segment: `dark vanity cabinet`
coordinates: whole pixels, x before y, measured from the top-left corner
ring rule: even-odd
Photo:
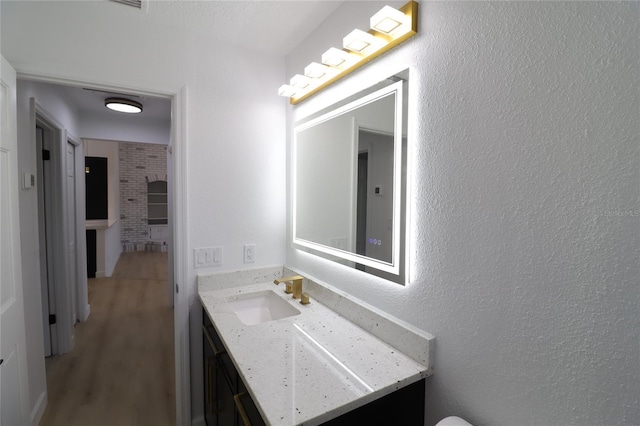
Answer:
[[[208,426],[256,426],[265,425],[242,380],[238,374],[233,363],[222,342],[215,330],[206,312],[203,309],[203,359],[204,373],[205,421]]]
[[[223,344],[215,330],[205,310],[203,308],[203,336],[205,415],[207,426],[259,426],[265,424]],[[422,426],[424,422],[425,398],[425,378],[324,423],[323,426],[350,426],[359,424],[374,425],[391,425]]]
[[[415,426],[424,426],[425,396],[425,378],[387,395],[326,422],[321,426],[351,426],[356,425],[383,426],[392,425]]]

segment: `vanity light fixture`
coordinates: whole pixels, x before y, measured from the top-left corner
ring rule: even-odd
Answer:
[[[288,97],[290,98],[295,95],[298,91],[297,89],[289,85],[285,84],[278,89],[278,94],[281,96]]]
[[[321,63],[313,62],[304,68],[304,75],[298,74],[291,79],[290,84],[281,86],[278,90],[278,95],[290,98],[290,103],[294,105],[313,95],[376,57],[398,45],[417,34],[418,3],[412,0],[398,10],[389,6],[385,6],[370,18],[370,28],[367,32],[356,29],[343,38],[343,49],[332,47],[322,55]]]
[[[376,50],[385,44],[385,40],[377,37],[367,32],[356,29],[343,38],[343,48],[350,51],[365,54]]]
[[[105,101],[105,107],[112,110],[119,112],[133,114],[141,113],[143,110],[143,105],[140,103],[129,99],[121,98],[106,98]]]
[[[370,19],[370,27],[374,30],[389,35],[393,33],[399,27],[408,23],[407,16],[398,10],[386,5]]]
[[[296,74],[290,81],[290,85],[295,88],[300,89],[304,89],[308,87],[312,82],[312,81],[309,77],[303,76],[305,75]]]
[[[337,70],[343,69],[348,66],[353,64],[357,59],[357,57],[343,50],[332,47],[323,54],[321,59],[322,63],[328,66],[332,67]]]
[[[326,65],[315,62],[311,62],[304,70],[304,75],[310,78],[314,79],[323,78],[328,75],[336,72],[335,68],[330,67]]]

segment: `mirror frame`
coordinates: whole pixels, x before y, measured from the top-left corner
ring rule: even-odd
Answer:
[[[372,273],[381,277],[405,285],[408,276],[407,251],[408,239],[405,233],[408,217],[406,168],[407,164],[406,150],[403,146],[407,136],[403,131],[406,120],[404,108],[407,81],[393,76],[392,83],[384,82],[382,88],[376,85],[344,100],[296,124],[293,130],[291,163],[292,177],[291,191],[292,197],[291,207],[292,211],[292,244],[294,248],[326,255],[330,259],[339,260],[361,264],[381,272],[383,274]],[[297,155],[298,133],[327,121],[333,118],[367,105],[390,95],[395,95],[393,178],[393,210],[392,233],[392,250],[391,261],[387,262],[315,242],[297,237],[297,186],[298,174]],[[403,174],[403,163],[406,167]]]

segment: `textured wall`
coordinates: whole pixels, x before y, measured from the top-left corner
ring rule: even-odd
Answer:
[[[434,374],[427,383],[427,425],[447,415],[458,414],[477,425],[640,425],[640,263],[640,140],[640,3],[628,2],[420,2],[419,36],[311,99],[289,110],[289,123],[389,73],[410,67],[410,130],[413,191],[411,205],[411,282],[405,287],[377,280],[289,248],[287,258],[289,264],[436,335]],[[367,19],[381,4],[347,3],[288,58],[287,76],[298,73],[353,27],[365,27]]]
[[[119,143],[120,176],[120,200],[121,242],[123,251],[141,251],[150,250],[163,251],[149,244],[149,230],[147,208],[147,181],[167,180],[167,147],[162,145],[131,143]]]

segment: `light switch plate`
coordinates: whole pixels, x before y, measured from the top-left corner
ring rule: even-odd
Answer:
[[[212,263],[213,265],[218,266],[222,265],[223,257],[223,248],[220,246],[216,247],[212,247]]]
[[[24,190],[28,190],[34,187],[35,185],[35,175],[31,173],[25,172],[23,174],[23,188]]]
[[[218,266],[222,265],[223,255],[223,250],[221,246],[216,247],[198,248],[194,248],[194,267],[197,268],[211,266]]]

